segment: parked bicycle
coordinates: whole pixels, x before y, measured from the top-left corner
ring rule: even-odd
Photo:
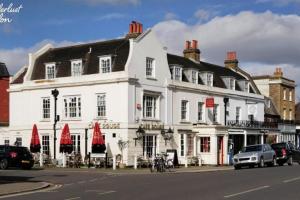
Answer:
[[[167,158],[168,154],[163,153],[161,154],[157,154],[157,155],[149,166],[151,172],[157,171],[158,172],[165,172],[167,169],[170,172],[174,167],[173,160]]]

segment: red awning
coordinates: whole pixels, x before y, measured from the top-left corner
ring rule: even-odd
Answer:
[[[61,134],[60,146],[61,145],[72,145],[72,141],[69,128],[68,124],[65,124],[65,125]]]
[[[31,140],[30,147],[31,152],[39,152],[41,147],[40,145],[40,141],[37,128],[36,124],[34,124],[32,132],[32,136]]]
[[[105,145],[105,142],[102,135],[99,124],[96,122],[95,124],[93,136],[92,145]]]

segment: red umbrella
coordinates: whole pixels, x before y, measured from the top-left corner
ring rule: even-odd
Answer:
[[[71,137],[69,128],[68,124],[65,124],[65,125],[61,134],[60,147],[60,152],[64,152],[71,153],[73,150],[73,145]]]
[[[92,152],[95,153],[104,153],[104,152],[106,149],[105,142],[102,135],[99,124],[96,122],[95,124],[93,136],[92,145]]]
[[[34,124],[32,132],[32,136],[31,140],[30,147],[31,152],[36,153],[36,152],[40,152],[40,148],[41,148],[39,137],[37,128],[36,124]]]

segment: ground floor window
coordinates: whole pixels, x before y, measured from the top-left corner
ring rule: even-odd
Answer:
[[[200,152],[206,152],[206,153],[210,152],[210,137],[200,137]]]
[[[42,153],[46,155],[50,155],[50,149],[49,140],[49,136],[47,135],[43,135],[42,138]]]
[[[4,141],[4,145],[8,146],[10,143],[8,139],[5,139]]]
[[[187,136],[187,156],[193,156],[194,146],[194,139],[193,135],[189,134]]]
[[[152,157],[156,155],[156,148],[157,144],[156,139],[157,141],[157,136],[153,135],[146,135],[148,136],[143,136],[143,156]]]
[[[72,135],[71,134],[71,138],[73,146],[73,152],[75,153],[79,153],[81,152],[80,147],[80,135],[76,134]]]
[[[22,146],[22,138],[21,137],[17,137],[15,142],[15,146]]]
[[[184,134],[180,134],[180,156],[184,156]]]

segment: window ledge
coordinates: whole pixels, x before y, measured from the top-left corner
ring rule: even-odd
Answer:
[[[158,80],[154,77],[148,76],[147,76],[146,75],[146,79],[156,81]]]
[[[191,122],[186,120],[181,120],[180,123],[189,124],[191,124]]]
[[[199,120],[198,119],[197,124],[207,124],[207,122],[203,120]]]
[[[40,122],[50,122],[52,120],[48,119],[44,119],[40,120]]]
[[[162,120],[158,119],[148,118],[143,118],[142,121],[153,121],[160,122]]]
[[[96,117],[95,120],[107,120],[108,118],[104,116],[102,117]]]
[[[83,119],[79,118],[63,118],[65,119],[61,119],[61,121],[80,121]]]

